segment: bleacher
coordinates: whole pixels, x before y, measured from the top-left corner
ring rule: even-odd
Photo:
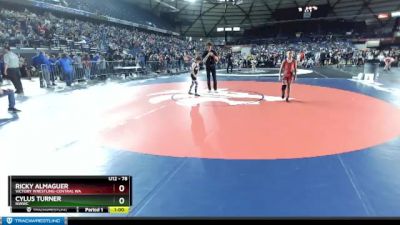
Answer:
[[[113,17],[119,19],[140,23],[145,25],[149,25],[149,23],[157,25],[156,27],[167,29],[172,29],[172,26],[153,14],[142,9],[136,7],[124,1],[106,0],[99,1],[95,0],[64,0],[67,4],[66,6],[95,13],[102,15]],[[107,5],[107,7],[103,6]]]

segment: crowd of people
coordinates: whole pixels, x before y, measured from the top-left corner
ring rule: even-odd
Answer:
[[[330,38],[326,38],[322,39],[312,40],[306,42],[300,41],[289,41],[281,43],[274,42],[274,43],[259,45],[253,45],[252,48],[251,53],[247,55],[243,55],[239,53],[233,53],[227,55],[232,58],[233,64],[239,68],[254,68],[255,63],[257,67],[278,67],[284,59],[287,51],[294,51],[295,53],[294,57],[299,63],[299,67],[310,68],[318,66],[334,65],[338,67],[343,67],[347,65],[358,66],[363,66],[367,60],[376,60],[380,62],[382,66],[385,66],[385,70],[389,70],[392,64],[399,64],[400,54],[400,50],[387,50],[359,49],[348,40],[333,40]]]
[[[17,94],[23,94],[23,89],[20,80],[21,76],[29,79],[40,71],[42,81],[42,87],[54,87],[56,79],[64,80],[69,87],[77,75],[88,81],[111,65],[114,61],[123,66],[138,66],[143,69],[148,69],[162,73],[168,73],[174,69],[178,72],[189,71],[194,60],[203,54],[205,47],[204,43],[190,39],[131,28],[120,25],[59,17],[47,12],[39,14],[27,10],[19,11],[2,8],[0,12],[0,44],[7,47],[4,55],[0,54],[0,84],[5,76],[13,83]],[[252,45],[249,53],[233,52],[229,46],[212,46],[219,59],[215,62],[215,68],[227,67],[227,72],[232,72],[232,68],[250,68],[254,70],[258,67],[279,67],[284,60],[288,51],[294,52],[293,57],[298,63],[298,67],[311,68],[317,66],[335,65],[340,68],[348,65],[361,66],[368,60],[377,60],[381,62],[385,70],[390,70],[391,66],[399,63],[400,50],[390,50],[382,51],[366,49],[360,49],[347,40],[325,37],[306,40],[275,41],[268,43]],[[60,51],[56,53],[49,51],[40,50],[37,55],[32,58],[10,52],[10,46],[16,47],[43,48],[59,47]],[[7,75],[6,61],[10,63],[11,56],[13,66]],[[208,77],[214,76],[215,71],[207,70]],[[2,95],[11,95],[9,90],[2,90]],[[56,69],[59,73],[53,73]]]
[[[25,47],[66,46],[67,54],[73,57],[79,54],[86,55],[92,60],[98,54],[107,61],[127,60],[132,61],[143,66],[149,62],[158,62],[150,64],[152,70],[167,70],[172,61],[180,68],[189,68],[192,61],[198,54],[199,50],[204,48],[202,43],[169,35],[158,34],[120,26],[101,23],[96,23],[80,20],[74,20],[56,17],[50,13],[37,14],[29,11],[15,11],[1,8],[0,17],[0,45],[7,44],[13,46]],[[318,65],[334,64],[339,66],[348,65],[361,65],[374,54],[372,51],[358,50],[349,42],[345,40],[333,40],[329,38],[319,39],[302,42],[298,41],[276,42],[268,44],[254,45],[250,55],[233,54],[233,60],[238,67],[254,67],[255,61],[257,67],[274,67],[280,63],[284,57],[285,53],[289,49],[297,53],[297,60],[301,62],[300,66],[311,67]],[[389,56],[392,63],[398,62],[399,53],[394,51],[380,53],[379,58],[383,63]],[[227,64],[226,57],[229,51],[216,47],[221,54],[221,64]]]
[[[56,17],[50,13],[36,14],[27,10],[22,12],[4,9],[0,10],[0,44],[4,46],[6,44],[13,46],[39,48],[37,47],[66,46],[67,51],[71,52],[100,53],[104,55],[107,60],[114,60],[120,57],[133,57],[138,58],[143,57],[148,61],[181,60],[188,60],[194,57],[199,46],[198,42],[188,40],[173,36],[142,31],[136,29],[101,23],[95,23],[76,19],[74,20]]]
[[[193,58],[198,54],[197,51],[202,48],[201,43],[183,38],[135,29],[117,25],[90,22],[77,19],[73,20],[61,17],[57,17],[48,12],[41,14],[34,13],[27,10],[21,11],[6,9],[1,9],[0,14],[0,44],[3,46],[28,47],[35,48],[41,47],[46,48],[60,46],[64,46],[63,50],[71,59],[78,69],[84,69],[86,78],[90,79],[92,66],[86,64],[98,65],[104,61],[110,62],[115,61],[121,62],[125,65],[137,65],[159,73],[172,72],[172,63],[178,71],[188,70]],[[22,61],[33,66],[21,65],[21,72],[23,76],[30,77],[36,70],[41,69],[40,64],[45,64],[49,66],[62,57],[60,53],[53,55],[49,53],[42,56],[40,62],[29,59],[24,59],[24,56],[20,56]],[[50,82],[47,70],[44,70],[46,83],[54,83],[54,76]]]
[[[168,29],[170,28],[170,24],[155,16],[149,12],[127,2],[123,1],[107,0],[103,0],[100,2],[97,0],[39,0],[41,1],[62,6],[72,8],[89,12],[93,13],[97,15],[106,16],[129,21],[134,21],[138,23],[156,27]]]

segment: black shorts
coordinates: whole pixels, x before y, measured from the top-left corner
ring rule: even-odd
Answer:
[[[192,74],[191,73],[191,77],[193,81],[196,81],[197,79],[197,77]]]

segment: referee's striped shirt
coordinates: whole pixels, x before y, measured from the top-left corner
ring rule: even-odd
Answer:
[[[19,57],[14,53],[10,51],[4,55],[4,63],[7,64],[9,69],[14,69],[19,68]]]

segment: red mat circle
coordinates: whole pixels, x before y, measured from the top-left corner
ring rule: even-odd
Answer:
[[[164,96],[166,100],[159,103],[150,103],[150,99],[154,97],[154,93],[160,92],[186,90],[188,83],[169,83],[143,86],[137,94],[139,98],[113,110],[105,115],[105,122],[112,120],[116,125],[101,134],[101,139],[104,145],[114,148],[149,154],[164,156],[206,158],[229,159],[285,159],[324,156],[360,150],[386,142],[400,135],[400,110],[391,104],[375,98],[353,92],[336,89],[306,85],[294,84],[292,92],[293,100],[289,103],[278,101],[262,101],[258,104],[229,106],[225,103],[217,102],[211,102],[201,103],[196,106],[183,106],[171,99],[167,99],[168,94]],[[247,90],[254,93],[261,93],[267,96],[280,96],[280,84],[265,82],[234,82],[221,82],[219,86],[231,90]]]

